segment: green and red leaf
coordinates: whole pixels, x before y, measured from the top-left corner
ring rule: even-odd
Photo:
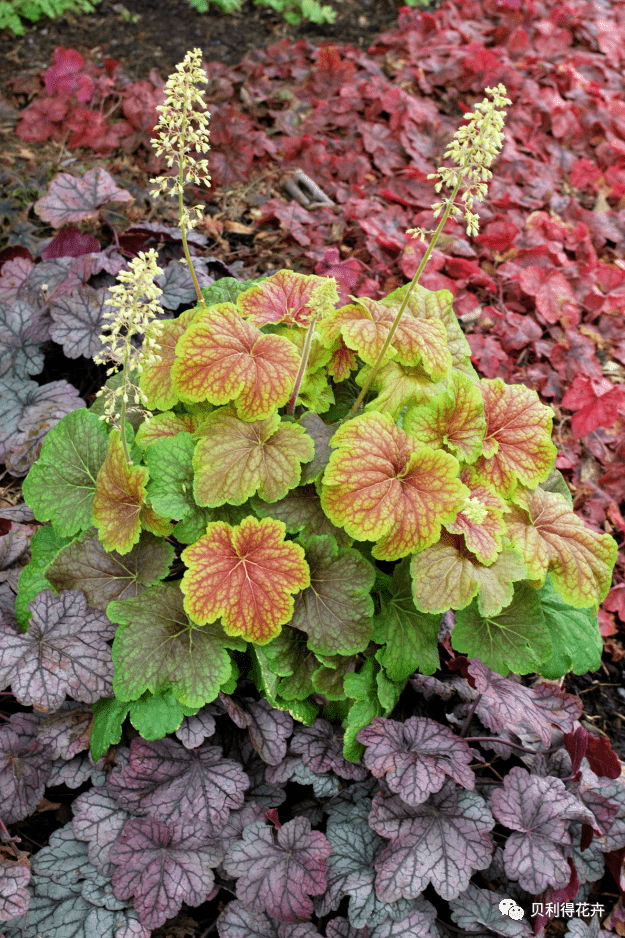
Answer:
[[[467,376],[459,372],[454,372],[449,376],[446,389],[421,405],[410,405],[404,417],[403,428],[421,444],[440,448],[447,447],[463,463],[474,463],[482,451],[482,443],[486,430],[483,399],[478,385]]]
[[[504,497],[512,496],[519,482],[529,488],[533,488],[546,479],[552,469],[557,451],[551,440],[553,413],[551,408],[541,403],[536,392],[522,385],[507,385],[500,379],[489,380],[483,379],[480,383],[484,404],[487,429],[482,445],[482,454],[474,465],[479,474]]]
[[[198,315],[200,308],[196,308],[183,312],[178,318],[170,320],[160,320],[148,326],[145,336],[150,336],[155,333],[154,353],[157,360],[152,364],[143,366],[143,371],[139,380],[139,386],[148,397],[148,407],[165,411],[174,406],[181,399],[173,385],[171,372],[174,361],[177,342],[185,332],[190,322]]]
[[[322,316],[331,311],[339,301],[336,281],[332,278],[300,274],[287,269],[279,271],[237,296],[237,306],[241,314],[246,320],[259,328],[266,324],[283,322],[289,325],[307,326],[311,318]]]
[[[458,514],[455,521],[444,526],[450,533],[463,535],[468,548],[482,564],[489,564],[494,562],[502,548],[502,538],[507,528],[503,513],[507,510],[507,505],[493,489],[481,481],[474,471],[467,467],[460,474],[461,481],[470,489],[470,497]]]
[[[323,478],[321,501],[325,512],[333,523],[342,527],[355,539],[377,541],[372,554],[378,559],[395,560],[413,552],[422,550],[438,540],[442,524],[454,521],[469,491],[458,478],[459,464],[451,454],[421,447],[385,414],[370,413],[359,416],[339,428],[331,441],[335,448]]]
[[[185,595],[184,608],[196,624],[212,623],[221,615],[224,629],[228,635],[238,635],[262,645],[271,641],[291,618],[293,610],[293,594],[311,584],[303,547],[285,539],[286,528],[282,522],[269,518],[259,521],[250,515],[234,528],[223,522],[209,522],[205,535],[182,552],[181,558],[188,568],[181,582],[181,589]]]
[[[265,502],[275,502],[284,497],[288,491],[298,485],[301,473],[301,464],[313,460],[316,446],[303,427],[293,423],[282,422],[276,413],[262,420],[247,422],[237,417],[234,407],[230,406],[215,411],[207,416],[197,434],[200,438],[193,455],[193,466],[195,474],[194,491],[197,504],[204,507],[214,507],[225,504],[240,505],[257,492]]]
[[[149,475],[148,469],[143,466],[129,465],[126,461],[119,431],[114,429],[110,435],[107,455],[97,476],[93,504],[93,522],[97,527],[100,540],[107,551],[115,550],[122,555],[128,553],[138,541],[141,533],[141,514],[146,496],[146,485]]]
[[[451,609],[461,609],[468,606],[477,594],[480,612],[485,615],[494,615],[511,602],[513,594],[513,582],[525,579],[527,572],[521,558],[512,550],[504,549],[490,566],[481,565],[467,550],[461,537],[443,533],[440,541],[413,557],[411,562],[412,592],[415,607],[425,613],[439,613]]]
[[[514,498],[515,503],[508,517],[508,537],[522,555],[528,568],[530,578],[544,584],[547,572],[551,572],[552,586],[574,608],[596,608],[606,596],[611,584],[611,577],[617,554],[617,543],[610,535],[599,533],[587,527],[561,495],[538,488],[533,491],[519,489]]]
[[[437,392],[438,387],[420,365],[412,366],[403,365],[391,360],[378,371],[372,385],[378,392],[378,396],[367,404],[365,410],[388,413],[396,421],[404,407],[412,403],[421,404],[425,403]],[[358,374],[354,380],[362,388],[371,371],[371,366],[365,366]]]
[[[317,327],[322,339],[330,348],[340,334],[348,347],[356,350],[365,363],[373,365],[381,354],[398,309],[390,308],[367,297],[359,297],[354,304],[349,304],[331,312]],[[445,326],[439,321],[416,318],[407,312],[402,318],[385,355],[384,362],[394,357],[401,364],[411,366],[419,363],[435,382],[449,374],[452,362],[447,345]]]
[[[256,327],[242,319],[233,303],[224,303],[215,306],[196,318],[176,344],[176,358],[171,371],[175,390],[186,399],[195,402],[207,400],[212,404],[222,405],[233,401],[241,419],[252,421],[268,417],[288,401],[299,366],[299,355],[291,342],[279,335],[264,335]]]

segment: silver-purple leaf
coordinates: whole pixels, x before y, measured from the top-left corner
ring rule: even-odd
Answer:
[[[49,308],[53,323],[50,331],[52,340],[63,346],[63,352],[68,359],[83,357],[90,359],[103,350],[101,335],[104,326],[105,300],[109,298],[109,291],[104,288],[95,289],[85,283],[68,296],[58,297],[52,300]]]
[[[352,926],[346,918],[338,917],[327,923],[326,934],[328,938],[367,938],[368,934],[367,929],[357,929]]]
[[[154,817],[128,819],[111,849],[109,857],[115,868],[112,879],[115,895],[122,900],[134,897],[134,905],[142,924],[149,928],[157,928],[180,910],[183,902],[200,906],[214,885],[213,869],[222,861],[222,851],[216,845],[207,841],[201,831],[202,825],[167,824]]]
[[[206,743],[190,751],[170,737],[150,742],[137,737],[132,742],[128,765],[112,772],[107,784],[108,790],[120,805],[132,813],[145,814],[166,821],[182,818],[194,818],[210,826],[215,831],[221,830],[227,821],[230,809],[240,808],[244,800],[244,792],[249,786],[249,779],[238,763],[223,757],[221,749]]]
[[[89,748],[91,730],[93,722],[93,713],[90,707],[75,703],[66,702],[54,713],[40,721],[38,738],[51,747],[53,759],[63,758],[69,760],[79,753]]]
[[[168,310],[175,310],[181,305],[196,302],[197,296],[193,279],[187,265],[172,260],[163,268],[163,273],[155,278],[155,282],[163,292],[159,299],[160,305]],[[209,286],[213,282],[213,278],[209,277],[200,265],[196,270],[199,287]],[[196,265],[194,261],[194,270]]]
[[[525,919],[515,920],[501,913],[498,905],[501,900],[508,897],[501,893],[479,888],[471,883],[466,891],[457,899],[450,901],[451,917],[460,927],[463,933],[485,932],[503,936],[507,938],[523,938],[532,934],[532,929],[530,925]]]
[[[7,723],[0,726],[0,798],[2,805],[2,818],[5,824],[13,823],[26,817],[33,812],[42,797],[51,772],[51,748],[38,739],[39,718],[35,715],[21,713],[12,715]]]
[[[377,860],[376,892],[379,899],[389,902],[402,898],[417,898],[430,882],[444,899],[455,898],[466,889],[474,871],[488,868],[494,844],[490,834],[495,822],[485,802],[477,793],[459,789],[451,779],[447,779],[440,792],[432,794],[427,802],[418,806],[409,806],[396,796],[386,796],[381,791],[375,796],[369,821],[371,827],[381,836],[392,839],[390,845]]]
[[[278,765],[286,755],[287,742],[293,731],[293,719],[290,713],[273,708],[266,699],[256,701],[251,698],[230,697],[220,693],[220,700],[224,704],[229,715],[240,729],[247,727],[252,744],[264,762],[270,765]]]
[[[406,917],[398,921],[388,920],[368,930],[370,938],[440,938],[440,933],[435,923],[436,913],[435,907],[426,900],[423,900],[409,912]]]
[[[322,718],[318,718],[309,726],[298,726],[289,745],[292,751],[301,754],[303,763],[314,772],[319,774],[332,771],[341,778],[357,781],[363,781],[367,775],[365,768],[360,764],[346,761],[343,755],[343,732],[339,729],[333,727],[330,722]]]
[[[43,339],[39,327],[41,323],[41,314],[37,309],[20,299],[15,299],[10,302],[0,302],[0,376],[24,378],[41,372],[44,362],[41,346]]]
[[[0,863],[0,922],[8,922],[26,912],[30,902],[30,894],[28,888],[31,876],[31,871],[29,867],[20,863],[2,859]]]
[[[112,200],[119,201],[132,201],[134,197],[126,190],[118,188],[112,176],[104,168],[99,167],[88,170],[81,178],[67,173],[58,174],[52,181],[47,194],[35,203],[34,209],[41,219],[58,228],[67,223],[78,222],[97,217],[99,207]]]
[[[327,888],[325,859],[332,853],[331,844],[322,833],[311,830],[311,824],[306,818],[298,817],[286,823],[277,833],[262,822],[256,822],[244,829],[243,839],[229,848],[223,864],[227,873],[237,878],[237,897],[253,912],[263,912],[283,922],[296,922],[310,917],[314,908],[310,897],[322,894]]]
[[[192,716],[185,716],[181,725],[175,732],[176,737],[181,741],[185,748],[190,749],[194,749],[201,745],[205,739],[212,737],[215,731],[215,721],[211,705],[206,705],[196,714]]]
[[[570,869],[562,847],[572,844],[568,829],[570,820],[592,823],[593,815],[579,800],[567,791],[562,780],[554,777],[544,778],[530,775],[524,768],[514,766],[505,777],[503,787],[493,792],[491,801],[493,814],[497,821],[514,831],[507,839],[504,851],[504,868],[507,876],[518,881],[522,888],[537,895],[549,887],[559,888],[569,883]]]
[[[248,910],[242,902],[235,900],[228,904],[217,922],[217,927],[219,938],[318,938],[319,933],[311,923],[299,923],[295,924],[273,921],[265,914],[261,912],[256,913]]]
[[[469,745],[448,728],[429,718],[410,717],[403,723],[381,717],[377,717],[357,735],[356,739],[367,747],[363,757],[365,764],[377,778],[384,778],[391,791],[399,795],[406,804],[418,805],[424,802],[431,793],[439,791],[448,775],[469,791],[475,787],[475,776],[469,765],[474,758]]]
[[[73,816],[72,829],[76,839],[87,843],[87,852],[90,861],[99,872],[110,873],[110,850],[128,818],[128,813],[115,802],[105,787],[95,786],[76,798],[72,805]]]
[[[92,703],[103,697],[112,697],[113,666],[110,647],[105,642],[112,637],[114,627],[102,612],[88,609],[84,594],[80,590],[63,591],[57,596],[50,590],[43,590],[28,606],[32,614],[27,634],[17,636],[0,623],[0,683],[4,686],[10,685],[17,700],[24,705],[33,705],[45,712],[55,711],[64,703],[66,695],[84,703]]]

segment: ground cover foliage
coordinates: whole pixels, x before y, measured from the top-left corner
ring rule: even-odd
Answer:
[[[52,784],[80,790],[67,824],[29,862],[17,844],[2,866],[4,934],[147,936],[186,906],[210,905],[221,938],[475,934],[530,934],[532,901],[585,902],[603,874],[605,857],[619,882],[625,841],[625,805],[619,763],[608,745],[580,727],[581,700],[545,682],[529,687],[508,671],[552,677],[598,667],[601,649],[594,612],[608,590],[613,549],[603,531],[622,533],[619,264],[617,84],[605,51],[617,26],[585,21],[581,4],[565,23],[547,7],[490,9],[489,24],[450,4],[434,15],[403,11],[400,30],[383,37],[371,53],[278,45],[232,69],[207,66],[212,148],[207,156],[214,190],[247,181],[270,160],[303,171],[334,204],[305,188],[301,201],[261,196],[255,223],[265,235],[279,222],[293,267],[313,277],[225,266],[217,250],[227,228],[219,220],[188,234],[204,302],[213,309],[208,329],[175,225],[127,218],[132,195],[104,166],[54,174],[1,255],[3,445],[6,468],[24,483],[28,506],[4,509],[1,681],[20,704],[2,729],[4,825],[29,817]],[[150,246],[158,247],[163,328],[172,352],[166,368],[140,377],[157,415],[147,426],[132,413],[125,442],[135,465],[125,469],[122,440],[98,421],[99,404],[67,380],[37,383],[52,343],[71,362],[98,354],[108,292],[129,259]],[[401,382],[380,381],[366,411],[330,438],[360,389],[348,375],[357,362],[368,367],[426,247],[404,233],[412,224],[432,229],[433,173],[462,115],[500,80],[513,101],[476,238],[450,220],[424,274],[388,372],[402,368],[415,404],[404,413]],[[16,131],[28,140],[60,139],[110,156],[122,148],[153,171],[158,165],[149,143],[163,84],[125,82],[114,62],[88,67],[74,51],[60,49]],[[409,444],[412,474],[425,452],[414,441],[431,447],[429,488],[443,476],[450,505],[436,505],[426,538],[405,541],[405,511],[368,528],[371,506],[359,518],[342,503],[356,455],[388,464]],[[228,333],[257,330],[273,383],[209,377],[200,387],[188,364]],[[261,616],[246,613],[232,577],[229,591],[201,590],[215,559],[259,547],[270,553],[253,559],[283,581]],[[538,514],[552,506],[567,520],[563,530],[549,530],[489,582],[482,578],[504,552],[502,519],[535,536]],[[286,406],[299,358],[298,327],[307,325],[316,302],[325,307],[296,414]],[[436,569],[433,548],[462,563],[461,593],[442,598],[419,590]],[[520,400],[519,431],[532,424],[533,452],[523,460],[523,431],[504,440],[495,419]],[[614,585],[599,613],[604,634],[614,629],[622,592],[620,555]],[[606,106],[606,128],[586,140],[584,103]],[[535,387],[562,420],[552,449],[548,411],[523,386]],[[524,922],[502,917],[497,902],[511,896],[527,910]],[[220,474],[234,441],[247,470]],[[596,168],[594,212],[577,184],[591,180],[590,159]],[[597,933],[597,916],[568,926],[572,935]],[[468,493],[489,511],[458,515]],[[147,646],[162,655],[150,673],[140,662]],[[118,494],[134,485],[134,509],[123,511]],[[543,70],[551,56],[561,109]],[[554,456],[577,498],[557,475],[547,478]],[[364,327],[363,308],[379,326],[374,340]],[[575,53],[591,37],[601,52]],[[444,56],[432,34],[447,29]],[[620,927],[620,902],[607,925]]]

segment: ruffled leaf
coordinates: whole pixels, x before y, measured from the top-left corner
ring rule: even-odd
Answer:
[[[467,547],[481,563],[489,565],[495,561],[502,548],[502,537],[507,528],[504,518],[504,512],[508,506],[491,487],[480,482],[479,478],[471,469],[467,468],[460,473],[461,481],[468,486],[471,494],[454,522],[446,525],[446,529],[452,533],[463,535]]]
[[[485,566],[469,553],[460,537],[443,533],[439,542],[414,556],[411,561],[414,605],[421,611],[431,613],[443,612],[450,608],[457,610],[465,608],[477,594],[479,612],[485,616],[497,614],[513,600],[513,582],[524,579],[527,575],[526,568],[517,553],[508,549],[503,550],[490,566]]]
[[[569,604],[575,608],[596,608],[606,596],[611,584],[612,570],[617,556],[617,544],[611,536],[592,531],[573,511],[562,496],[538,488],[532,492],[521,490],[515,497],[516,503],[508,520],[508,535],[513,545],[519,549],[528,568],[530,578],[543,584],[548,570],[551,574],[553,588]]]
[[[307,563],[310,570],[310,585],[296,596],[290,625],[308,634],[308,647],[316,653],[323,655],[349,655],[364,650],[368,644],[372,626],[373,600],[370,593],[375,581],[375,568],[355,549],[339,548],[333,537],[322,535],[318,536],[301,536],[298,540],[304,549]]]
[[[343,527],[351,537],[378,542],[373,549],[373,556],[379,559],[394,560],[423,549],[439,539],[442,524],[454,521],[469,491],[458,479],[458,461],[449,454],[420,447],[386,415],[373,413],[362,415],[341,426],[331,441],[337,449],[333,453],[323,478],[321,499],[324,510],[332,522]]]
[[[288,491],[298,485],[301,473],[301,464],[312,460],[315,450],[314,442],[300,425],[281,421],[276,413],[262,420],[247,422],[238,418],[233,407],[226,407],[209,414],[197,434],[198,441],[193,457],[193,467],[195,471],[194,493],[198,506],[215,507],[226,503],[240,505],[257,492],[265,502],[275,502],[285,497]]]
[[[467,376],[459,372],[452,372],[448,379],[446,389],[421,406],[411,405],[404,417],[403,428],[421,444],[437,448],[448,447],[459,460],[465,463],[474,463],[482,451],[482,444],[486,431],[486,424],[483,399],[478,385]]]
[[[311,318],[322,316],[330,312],[339,301],[336,281],[332,278],[300,274],[287,269],[279,271],[263,280],[258,284],[239,294],[236,301],[239,312],[246,320],[259,328],[266,324],[283,322],[290,325],[307,326]]]
[[[240,639],[229,638],[218,624],[199,627],[190,621],[184,610],[179,581],[151,586],[138,597],[124,601],[111,602],[107,608],[107,617],[118,624],[112,651],[115,668],[114,689],[116,697],[123,700],[136,700],[147,690],[154,694],[170,687],[176,698],[187,706],[200,707],[216,698],[222,685],[228,680],[231,672],[230,657],[226,649],[234,646],[244,651],[245,645]]]
[[[510,672],[523,674],[539,671],[541,663],[552,655],[552,642],[545,622],[537,592],[524,582],[515,586],[514,597],[511,604],[495,615],[481,615],[477,601],[457,613],[451,639],[453,647],[471,657],[478,657],[486,666],[505,676]]]
[[[146,467],[130,465],[126,462],[119,431],[113,430],[110,437],[107,455],[97,476],[93,501],[93,522],[97,528],[100,540],[106,550],[114,550],[123,555],[128,553],[140,538],[141,526],[141,510],[147,495],[145,485],[150,474]]]
[[[270,518],[259,521],[250,516],[234,529],[223,522],[208,523],[206,535],[182,552],[181,557],[188,568],[181,582],[181,589],[185,595],[184,608],[194,622],[200,625],[214,622],[219,616],[223,616],[223,627],[228,635],[241,635],[249,641],[265,644],[280,633],[280,628],[291,618],[293,607],[292,595],[310,584],[310,578],[302,547],[285,539],[286,528],[283,523]]]
[[[283,922],[296,922],[310,917],[314,908],[310,897],[324,893],[327,886],[325,859],[333,852],[331,845],[323,833],[311,830],[310,822],[305,817],[298,817],[284,824],[276,833],[260,820],[245,828],[242,840],[229,848],[223,864],[227,873],[237,878],[237,896],[253,912],[263,912]]]
[[[171,372],[175,390],[193,403],[206,400],[219,406],[233,401],[240,417],[244,420],[258,420],[269,416],[289,398],[299,366],[299,355],[290,342],[280,336],[263,334],[255,327],[241,319],[234,305],[226,303],[217,305],[195,319],[178,341],[175,352],[176,356]]]
[[[180,398],[172,378],[172,367],[176,358],[176,348],[178,341],[185,332],[190,324],[200,311],[200,306],[182,313],[177,319],[163,320],[148,324],[145,336],[153,340],[154,362],[150,364],[144,364],[139,380],[139,386],[147,397],[147,407],[167,411],[177,403]]]
[[[483,379],[480,383],[484,404],[487,429],[482,445],[482,454],[474,464],[477,472],[504,497],[508,497],[514,493],[518,483],[533,488],[546,479],[552,469],[557,451],[551,440],[553,413],[551,408],[541,403],[536,392],[522,385],[507,385],[500,379],[491,380]]]
[[[72,536],[91,525],[96,478],[106,458],[109,442],[106,429],[96,416],[83,409],[78,409],[69,413],[47,433],[38,459],[23,482],[23,492],[26,502],[33,510],[38,521],[51,521],[57,534],[64,536]]]
[[[601,658],[603,650],[603,642],[596,615],[592,609],[575,609],[563,601],[552,588],[549,575],[544,585],[538,592],[542,612],[553,643],[553,655],[540,665],[540,675],[550,680],[556,680],[571,671],[577,674],[584,674],[590,671],[597,671],[601,666]]]

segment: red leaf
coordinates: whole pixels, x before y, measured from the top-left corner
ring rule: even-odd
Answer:
[[[85,102],[91,99],[94,88],[92,79],[86,74],[79,74],[85,63],[81,55],[75,49],[66,49],[62,46],[56,48],[53,55],[53,65],[48,68],[45,74],[45,83],[47,92],[51,96],[55,95],[69,97],[74,93],[78,101]]]

